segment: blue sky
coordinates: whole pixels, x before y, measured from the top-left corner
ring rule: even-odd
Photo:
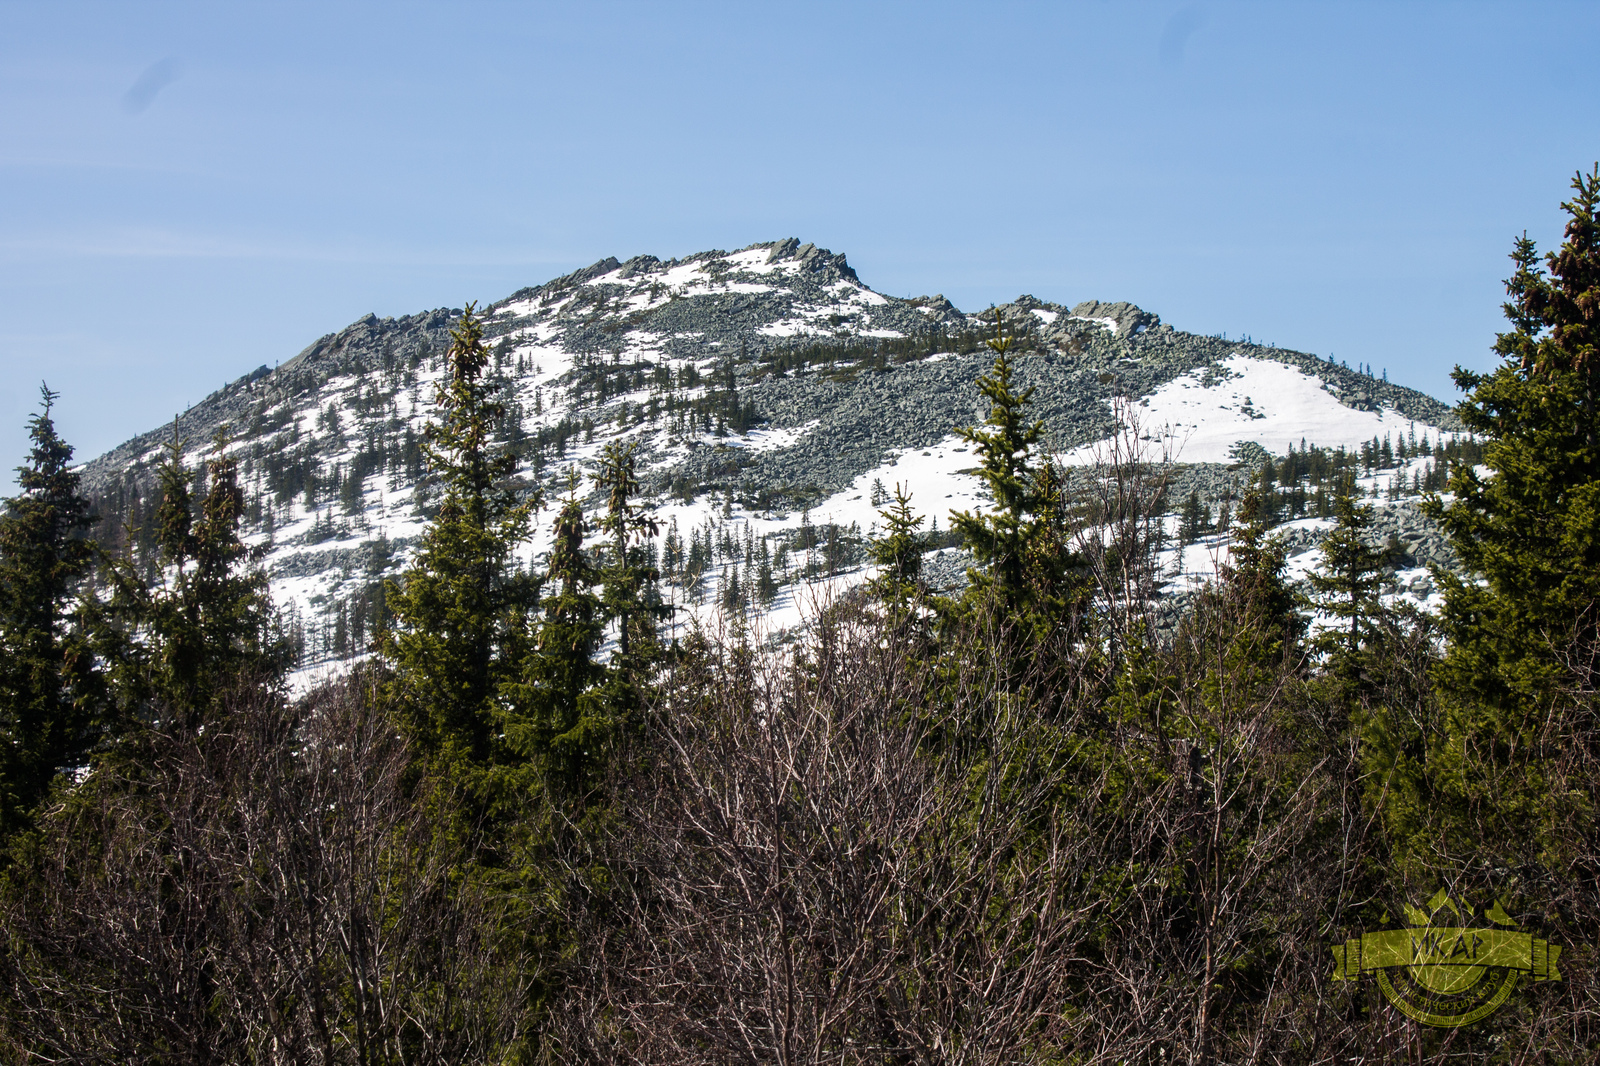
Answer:
[[[41,377],[62,393],[57,423],[83,459],[157,424],[253,367],[280,361],[371,310],[383,316],[495,298],[612,254],[672,256],[792,236],[846,253],[865,283],[896,296],[941,292],[969,311],[1025,293],[1070,304],[1086,298],[1134,300],[1180,329],[1251,337],[1387,369],[1391,378],[1452,400],[1451,366],[1487,367],[1512,237],[1526,228],[1546,248],[1560,238],[1560,203],[1573,170],[1600,160],[1600,113],[1591,59],[1600,40],[1600,5],[1428,3],[587,3],[12,3],[0,6],[0,467],[20,462]]]

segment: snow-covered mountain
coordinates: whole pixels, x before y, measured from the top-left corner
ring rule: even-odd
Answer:
[[[663,534],[657,545],[672,597],[691,614],[711,610],[737,583],[777,627],[795,621],[809,597],[865,579],[861,540],[872,532],[885,493],[905,484],[918,511],[946,530],[950,510],[984,506],[973,457],[953,430],[982,420],[987,410],[973,383],[993,359],[981,342],[992,328],[938,296],[901,299],[865,286],[841,256],[792,239],[674,260],[610,258],[482,308],[494,354],[491,372],[509,413],[497,436],[522,457],[521,481],[555,498],[568,470],[587,471],[608,440],[635,440]],[[418,446],[458,309],[441,309],[397,319],[365,317],[273,369],[264,367],[222,388],[166,426],[141,435],[85,465],[86,483],[112,530],[139,526],[150,508],[154,469],[175,431],[194,463],[225,426],[253,500],[249,524],[278,600],[304,635],[308,663],[353,654],[369,637],[375,582],[399,571],[425,524],[431,500]],[[1410,440],[1412,457],[1372,467],[1366,485],[1388,487],[1381,528],[1399,535],[1414,567],[1440,556],[1440,541],[1416,512],[1410,478],[1429,462],[1414,442],[1439,440],[1460,428],[1450,408],[1430,397],[1305,353],[1178,331],[1133,304],[1086,301],[1070,307],[1024,296],[998,309],[1024,336],[1018,371],[1053,450],[1070,463],[1090,463],[1122,425],[1133,425],[1149,457],[1174,461],[1173,500],[1195,491],[1210,514],[1237,496],[1262,456],[1313,446],[1353,449]],[[1215,537],[1167,553],[1174,589],[1202,580],[1225,545]],[[536,568],[548,548],[549,523],[540,522],[520,561]],[[931,559],[930,573],[957,582],[964,567],[947,552]],[[1308,518],[1289,531],[1314,544],[1318,520]]]

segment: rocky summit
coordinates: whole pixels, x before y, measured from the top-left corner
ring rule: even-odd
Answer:
[[[929,575],[947,586],[964,581],[965,559],[945,540],[950,511],[985,505],[972,454],[954,431],[987,415],[974,381],[991,365],[995,313],[1019,339],[1018,369],[1052,453],[1084,470],[1131,445],[1161,470],[1173,538],[1161,557],[1167,592],[1182,592],[1207,578],[1226,547],[1226,514],[1268,460],[1320,448],[1362,455],[1360,484],[1379,509],[1375,530],[1398,546],[1401,592],[1428,599],[1427,563],[1450,564],[1447,548],[1416,506],[1459,423],[1439,400],[1308,353],[1178,330],[1131,303],[1084,300],[1069,306],[1026,296],[980,313],[962,312],[941,295],[897,298],[870,289],[841,255],[792,239],[670,260],[609,258],[481,308],[494,353],[489,372],[506,411],[496,437],[519,456],[519,486],[553,500],[590,468],[606,441],[633,440],[662,532],[655,549],[683,619],[743,598],[779,628],[798,620],[807,601],[864,579],[864,545],[897,483],[929,522]],[[237,453],[250,502],[247,531],[307,666],[360,654],[381,611],[381,580],[402,568],[434,505],[421,438],[459,307],[394,318],[364,317],[272,369],[263,366],[216,391],[189,411],[86,464],[85,484],[102,516],[102,536],[116,548],[136,550],[146,540],[156,466],[171,440],[181,441],[191,464],[217,444]],[[1289,506],[1283,530],[1300,571],[1316,563],[1316,541],[1328,520]],[[536,569],[548,547],[548,523],[540,522],[518,561]],[[1178,536],[1181,502],[1189,501],[1188,529]]]

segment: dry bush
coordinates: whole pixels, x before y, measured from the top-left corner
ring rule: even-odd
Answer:
[[[1099,616],[1113,645],[1122,645],[1151,625],[1157,592],[1165,577],[1158,566],[1158,555],[1166,545],[1166,497],[1174,470],[1168,426],[1153,427],[1143,424],[1139,407],[1125,396],[1112,398],[1112,416],[1117,427],[1110,437],[1093,448],[1093,462],[1087,470],[1074,474],[1071,482],[1078,525],[1074,547],[1082,556],[1098,596]]]
[[[228,716],[199,735],[148,735],[132,758],[103,766],[45,817],[27,865],[14,869],[2,906],[10,948],[0,961],[6,994],[3,1037],[16,1057],[53,1062],[427,1063],[482,1060],[514,1036],[526,1013],[526,980],[497,944],[501,905],[461,875],[466,843],[431,820],[406,788],[407,750],[357,676],[289,710],[267,693],[246,692],[232,702]]]
[[[1106,915],[1103,959],[1085,983],[1085,1011],[1094,1015],[1100,1059],[1115,1062],[1241,1063],[1317,1061],[1341,1006],[1328,997],[1332,916],[1338,913],[1341,879],[1364,846],[1351,751],[1310,714],[1297,661],[1281,654],[1270,632],[1250,626],[1250,606],[1213,596],[1185,621],[1168,646],[1140,649],[1112,702],[1114,719],[1111,761],[1129,776],[1118,821],[1128,837],[1118,889]]]
[[[971,633],[930,659],[906,654],[908,640],[868,614],[838,615],[787,657],[758,657],[737,647],[710,647],[677,674],[614,800],[623,818],[605,848],[614,889],[574,921],[583,929],[557,1031],[567,1054],[584,1060],[655,1063],[999,1063],[1003,1062],[1172,1063],[1328,1061],[1357,1042],[1342,989],[1328,989],[1341,877],[1362,844],[1349,749],[1336,758],[1297,687],[1297,664],[1239,647],[1228,612],[1215,610],[1209,632],[1190,627],[1179,644],[1127,657],[1128,677],[1093,697],[1069,664],[1041,662],[1020,681],[996,649],[1012,647],[1002,634]]]
[[[1064,1008],[1092,923],[1092,908],[1079,906],[1094,875],[1099,836],[1079,805],[1058,802],[1066,792],[1101,788],[1100,779],[1078,780],[1071,730],[1038,722],[981,669],[941,678],[930,664],[909,662],[898,639],[863,614],[830,619],[800,656],[754,659],[737,648],[713,647],[676,677],[642,746],[653,758],[620,785],[618,802],[628,813],[609,850],[616,881],[605,919],[590,925],[558,1027],[570,1054],[587,1060],[648,1063],[821,1062],[990,1063],[1019,1061],[1070,1041],[1075,1021]]]

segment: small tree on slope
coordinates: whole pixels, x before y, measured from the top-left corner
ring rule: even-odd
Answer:
[[[1034,387],[1019,390],[1014,382],[1016,337],[996,312],[995,337],[985,342],[995,355],[992,371],[977,380],[980,392],[992,402],[984,427],[958,427],[957,434],[973,445],[981,460],[980,476],[987,485],[994,507],[986,513],[951,511],[951,525],[981,566],[970,572],[969,603],[991,600],[1007,619],[1039,634],[1069,619],[1073,598],[1069,574],[1079,563],[1069,548],[1065,523],[1066,504],[1061,476],[1050,462],[1039,463],[1037,453],[1043,422],[1025,420]]]
[[[206,466],[206,492],[197,505],[192,491],[193,475],[183,462],[184,442],[175,433],[158,475],[162,495],[154,516],[158,568],[156,580],[146,583],[132,557],[115,560],[105,571],[112,593],[107,603],[89,603],[97,655],[106,665],[110,687],[124,721],[159,721],[163,728],[194,729],[221,712],[221,700],[239,683],[274,683],[287,665],[287,649],[273,635],[271,604],[265,574],[247,569],[248,550],[239,533],[245,502],[237,477],[237,460],[228,454],[226,431],[219,433]]]
[[[512,549],[526,539],[536,499],[521,499],[508,481],[516,466],[515,455],[491,448],[491,428],[503,412],[482,376],[490,356],[472,303],[455,328],[446,358],[447,373],[436,388],[437,421],[428,425],[425,449],[431,472],[443,487],[443,501],[402,581],[386,585],[386,597],[395,621],[382,638],[383,653],[396,666],[398,703],[408,732],[442,772],[473,773],[506,759],[498,695],[502,685],[514,679],[518,664],[513,650],[525,644],[529,612],[537,601],[538,587],[531,577],[510,567]]]
[[[50,412],[58,395],[42,386],[42,410],[28,422],[32,444],[28,463],[18,469],[19,495],[6,501],[0,520],[0,838],[10,834],[43,797],[59,769],[82,761],[91,741],[91,711],[87,689],[92,683],[92,657],[81,632],[71,624],[70,601],[78,581],[86,575],[93,561],[92,545],[82,536],[91,526],[88,504],[79,491],[79,476],[69,466],[74,451],[57,436]]]

